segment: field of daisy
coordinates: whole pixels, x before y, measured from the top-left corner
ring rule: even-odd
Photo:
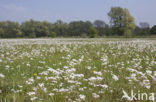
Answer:
[[[156,39],[127,39],[97,38],[93,39],[69,38],[57,38],[55,39],[0,39],[0,102],[132,102],[130,101],[139,102],[149,102],[149,100],[140,100],[141,93],[147,93],[148,96],[144,96],[144,99],[148,97],[150,96],[151,93],[156,94]],[[130,98],[132,89],[136,94],[134,99]]]

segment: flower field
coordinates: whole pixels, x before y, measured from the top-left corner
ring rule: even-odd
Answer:
[[[1,39],[0,42],[0,102],[130,102],[132,101],[137,102],[141,102],[139,101],[133,100],[129,97],[132,89],[137,93],[155,93],[156,95],[156,39],[117,39],[107,38],[109,39],[101,38],[97,39],[65,38],[55,39]],[[126,91],[129,96],[123,96]]]

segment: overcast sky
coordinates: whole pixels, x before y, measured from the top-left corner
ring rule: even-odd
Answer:
[[[116,6],[120,6],[126,8],[128,8],[130,12],[134,17],[137,24],[139,24],[139,22],[148,22],[151,26],[156,24],[156,0],[0,0],[0,21],[7,20],[18,21],[20,22],[31,19],[38,20],[42,21],[45,20],[52,22],[54,22],[59,19],[60,19],[66,22],[77,20],[85,20],[83,21],[89,20],[93,22],[94,20],[99,19],[104,21],[108,23],[109,21],[107,14],[110,10],[110,8]]]

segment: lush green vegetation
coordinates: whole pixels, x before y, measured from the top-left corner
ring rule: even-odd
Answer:
[[[19,22],[7,21],[1,21],[0,24],[0,38],[29,38],[48,37],[89,37],[108,36],[122,36],[126,37],[141,36],[147,36],[156,35],[156,28],[154,25],[151,29],[147,22],[142,22],[141,21],[140,26],[136,26],[134,19],[128,10],[128,9],[123,8],[119,7],[113,7],[108,14],[108,15],[110,18],[110,24],[106,24],[105,22],[101,20],[97,20],[94,22],[93,23],[89,21],[73,21],[69,23],[64,22],[60,20],[59,20],[54,23],[53,23],[46,21],[36,21],[32,19],[28,21],[26,21],[21,24],[17,23]]]
[[[125,91],[130,97],[132,89],[136,93],[145,93],[149,94],[152,93],[156,93],[156,89],[155,85],[156,81],[156,40],[154,39],[121,39],[103,39],[97,38],[99,39],[8,39],[0,40],[0,96],[0,102],[56,102],[74,102],[72,101],[81,102],[130,102],[128,97],[122,97]],[[149,98],[148,101],[144,100],[138,102],[149,102]]]

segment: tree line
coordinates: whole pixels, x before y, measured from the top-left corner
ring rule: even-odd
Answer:
[[[18,22],[8,21],[1,21],[0,24],[0,38],[25,38],[47,37],[89,37],[93,38],[97,36],[123,36],[127,37],[136,36],[145,36],[156,35],[156,25],[150,28],[150,25],[146,22],[141,22],[139,26],[136,25],[134,19],[134,18],[130,13],[128,9],[119,7],[112,7],[108,15],[110,19],[110,23],[108,24],[101,20],[95,20],[93,23],[89,21],[74,21],[67,23],[60,20],[59,20],[54,23],[53,23],[46,21],[36,21],[32,19],[31,19],[28,21],[22,22],[20,25]]]

